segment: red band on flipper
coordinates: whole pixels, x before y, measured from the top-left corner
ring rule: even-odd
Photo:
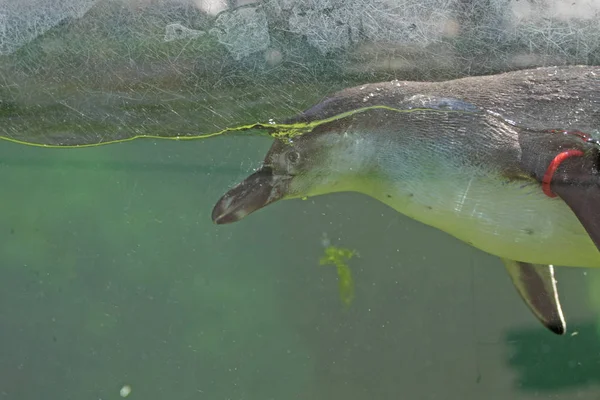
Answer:
[[[560,153],[554,158],[548,167],[544,176],[542,180],[542,190],[547,196],[552,198],[558,196],[554,193],[553,193],[550,187],[553,176],[556,171],[562,162],[568,158],[575,156],[583,156],[584,152],[580,150],[572,150],[567,150]]]

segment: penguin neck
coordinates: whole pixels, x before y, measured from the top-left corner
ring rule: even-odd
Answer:
[[[397,136],[363,133],[345,134],[345,145],[340,147],[330,160],[329,171],[339,171],[339,182],[336,186],[337,191],[351,191],[363,193],[386,203],[398,196],[409,198],[413,197],[415,190],[428,190],[422,186],[435,177],[443,176],[448,167],[448,162],[437,154],[428,154],[433,149],[423,146],[422,142],[405,137],[400,144]]]
[[[411,135],[407,131],[406,135],[358,134],[350,140],[345,150],[334,157],[334,163],[340,167],[332,170],[345,171],[339,187],[342,190],[359,192],[374,198],[411,217],[427,223],[431,207],[451,208],[455,204],[446,204],[450,198],[456,198],[468,191],[469,183],[484,175],[489,176],[493,171],[468,165],[462,157],[465,153],[464,144],[446,142],[442,144],[433,142]]]
[[[327,146],[336,150],[329,154],[327,163],[322,169],[327,171],[325,180],[320,186],[319,193],[311,193],[311,195],[338,192],[359,192],[379,199],[379,194],[391,180],[386,171],[388,164],[382,161],[391,155],[392,149],[382,149],[383,143],[374,135],[353,132],[351,133],[343,133],[343,139]]]

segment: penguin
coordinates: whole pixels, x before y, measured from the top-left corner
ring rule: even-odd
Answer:
[[[600,142],[594,138],[600,127],[600,66],[553,66],[462,78],[438,82],[398,81],[371,83],[342,90],[285,122],[288,127],[306,127],[301,134],[273,134],[275,140],[258,169],[220,198],[212,210],[212,221],[217,224],[233,223],[276,201],[322,195],[337,192],[358,192],[383,202],[398,212],[455,237],[468,244],[501,259],[519,294],[538,320],[553,333],[563,335],[567,330],[554,275],[554,265],[570,267],[600,267]]]

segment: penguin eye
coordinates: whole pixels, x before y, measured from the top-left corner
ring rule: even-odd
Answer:
[[[300,154],[296,151],[289,151],[286,155],[287,159],[291,164],[295,164],[299,161],[300,157]]]

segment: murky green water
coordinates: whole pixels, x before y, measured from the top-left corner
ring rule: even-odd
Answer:
[[[36,149],[12,144],[2,144],[2,204],[0,306],[2,333],[2,396],[7,399],[64,398],[117,398],[121,385],[132,385],[132,398],[234,399],[501,398],[571,398],[579,392],[585,399],[597,393],[600,346],[585,284],[599,273],[577,269],[559,270],[559,281],[573,337],[555,338],[538,325],[518,298],[500,262],[441,233],[410,220],[368,198],[359,195],[343,194],[279,203],[231,226],[214,226],[209,218],[212,205],[227,187],[246,175],[270,143],[267,139],[222,138],[203,142],[138,142],[81,150]],[[322,252],[321,235],[327,235],[333,243],[357,249],[361,256],[351,261],[356,287],[356,299],[347,311],[339,301],[335,271],[317,264]]]
[[[598,326],[600,272],[581,269],[558,269],[558,278],[569,328],[567,337],[554,337],[535,320],[516,293],[500,261],[446,235],[407,218],[366,196],[345,193],[277,203],[233,225],[215,226],[209,215],[219,196],[257,167],[272,142],[266,138],[239,135],[184,142],[144,140],[85,149],[46,149],[0,141],[0,399],[118,399],[123,386],[131,386],[131,399],[290,400],[438,399],[597,399],[600,395],[600,336]],[[56,28],[15,53],[0,56],[0,132],[6,136],[43,143],[104,141],[139,134],[175,135],[205,133],[230,126],[286,117],[320,100],[326,94],[360,81],[409,76],[414,70],[336,74],[337,59],[327,59],[327,66],[303,64],[297,59],[252,75],[248,65],[211,63],[224,69],[187,75],[182,57],[194,58],[194,50],[222,56],[223,50],[192,42],[157,48],[141,63],[150,36],[137,36],[144,25],[158,38],[165,32],[153,29],[152,3],[138,2],[140,15],[125,7],[120,15],[143,24],[117,32],[118,20],[101,19],[104,7],[91,8],[88,21]],[[335,267],[318,265],[323,252],[323,238],[361,254],[349,262],[357,289],[349,309],[340,304]],[[63,38],[86,40],[85,31],[106,46],[89,47]],[[146,38],[132,48],[118,34]],[[124,47],[138,56],[116,68],[116,60],[128,61]],[[109,39],[97,30],[104,26],[115,35]],[[226,77],[226,84],[217,84],[214,76]],[[27,65],[25,54],[36,60]]]

